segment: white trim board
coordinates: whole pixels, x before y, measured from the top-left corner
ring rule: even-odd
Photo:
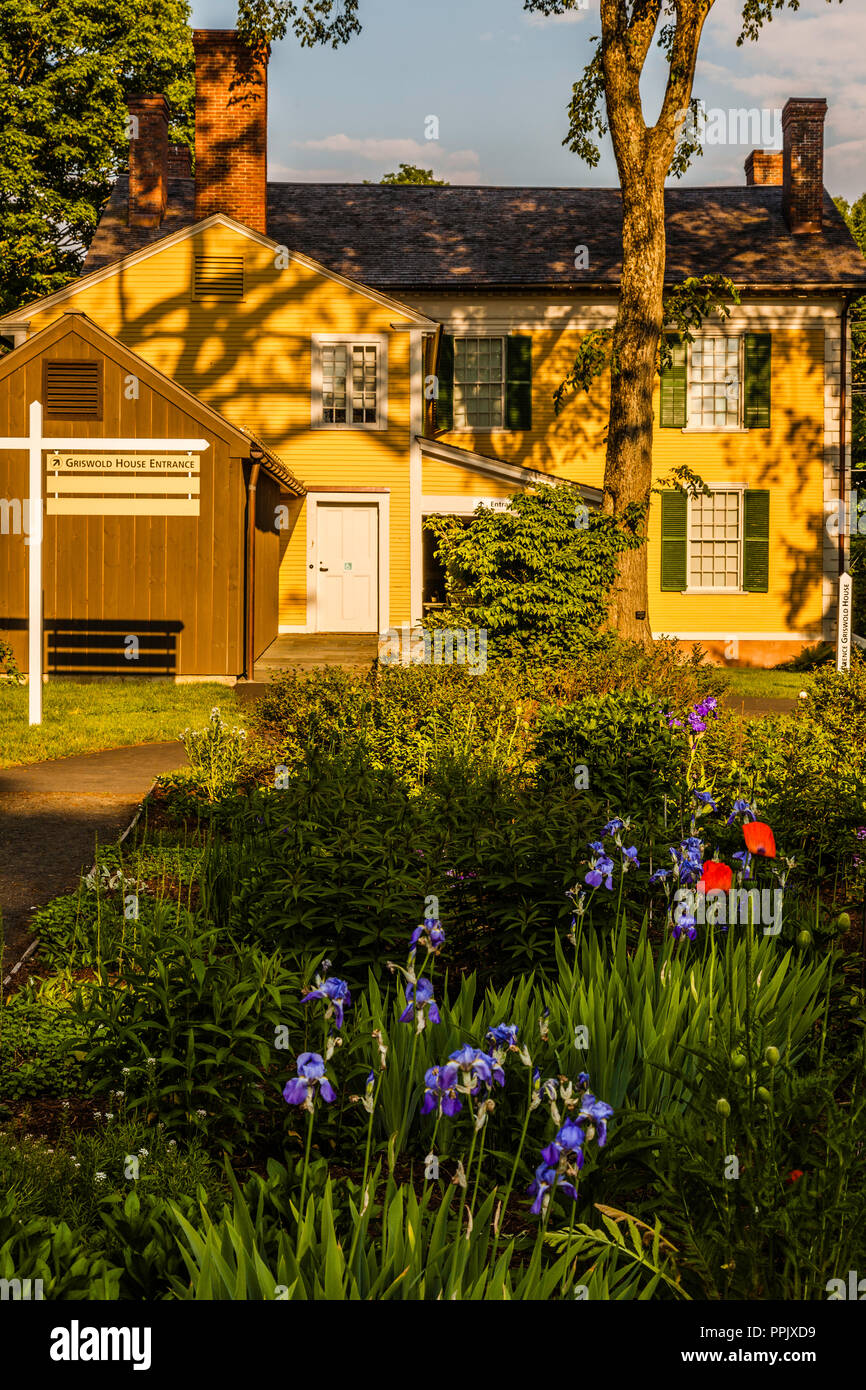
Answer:
[[[386,631],[390,624],[390,493],[357,491],[319,491],[310,488],[306,495],[307,508],[306,585],[307,623],[303,626],[279,626],[279,633],[317,633],[319,629],[317,624],[318,606],[317,600],[318,550],[318,503],[356,503],[376,506],[378,510],[378,632]]]

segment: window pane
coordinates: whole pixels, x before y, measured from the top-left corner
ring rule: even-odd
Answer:
[[[499,337],[455,338],[454,381],[454,428],[490,428],[501,427],[503,420],[503,340]]]
[[[740,338],[704,337],[691,345],[689,423],[698,427],[722,429],[739,425],[740,376],[739,367]]]
[[[321,346],[322,380],[322,422],[332,424],[375,424],[377,419],[377,349],[375,345],[326,344]]]
[[[707,496],[697,496],[690,500],[690,529],[689,582],[692,587],[740,588],[740,493],[718,490]]]

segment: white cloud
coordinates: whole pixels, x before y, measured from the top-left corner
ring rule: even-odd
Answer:
[[[293,147],[343,156],[344,166],[346,157],[353,161],[361,161],[390,170],[402,162],[428,168],[433,166],[435,175],[459,183],[480,182],[479,157],[476,151],[469,149],[451,151],[443,150],[439,143],[400,138],[353,137],[343,133],[336,133],[322,138],[290,142]],[[315,181],[310,174],[298,171],[302,181]],[[332,171],[325,176],[332,179],[338,176]]]

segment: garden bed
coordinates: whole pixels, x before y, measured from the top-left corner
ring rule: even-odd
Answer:
[[[525,1298],[692,1299],[826,1298],[826,1281],[866,1261],[861,925],[865,883],[858,831],[866,819],[866,733],[852,717],[865,676],[816,675],[795,714],[745,725],[717,709],[693,664],[669,662],[634,684],[634,669],[537,673],[504,665],[472,683],[458,670],[277,679],[243,737],[218,717],[188,740],[192,769],[162,780],[126,843],[102,850],[97,873],[38,913],[39,960],[4,1005],[0,1034],[2,1209],[18,1276],[45,1277],[49,1297],[280,1297]],[[745,917],[724,924],[692,920],[699,887],[744,893]],[[51,1264],[61,1222],[90,1273],[71,1279]],[[25,1132],[44,1146],[25,1171],[19,1150]]]

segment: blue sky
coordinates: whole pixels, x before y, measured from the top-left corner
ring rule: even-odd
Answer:
[[[597,169],[590,169],[562,146],[571,87],[587,59],[590,37],[598,32],[598,0],[589,0],[589,9],[553,19],[524,12],[522,0],[361,0],[362,33],[341,49],[302,49],[292,35],[274,46],[270,62],[269,177],[300,181],[377,179],[403,161],[423,165],[453,183],[548,185],[615,185],[615,165],[608,145]],[[694,90],[710,112],[754,108],[771,113],[780,109],[788,96],[825,96],[830,104],[826,129],[825,183],[832,193],[852,198],[866,190],[866,16],[862,0],[827,5],[823,0],[802,0],[800,12],[782,12],[756,43],[737,48],[739,0],[718,0],[705,30]],[[692,184],[741,183],[750,142],[708,145],[684,182]],[[230,28],[236,20],[235,0],[193,0],[192,13],[195,27]],[[644,99],[650,113],[661,98],[661,69],[656,63],[646,77]],[[439,118],[439,140],[424,138],[428,116]]]

